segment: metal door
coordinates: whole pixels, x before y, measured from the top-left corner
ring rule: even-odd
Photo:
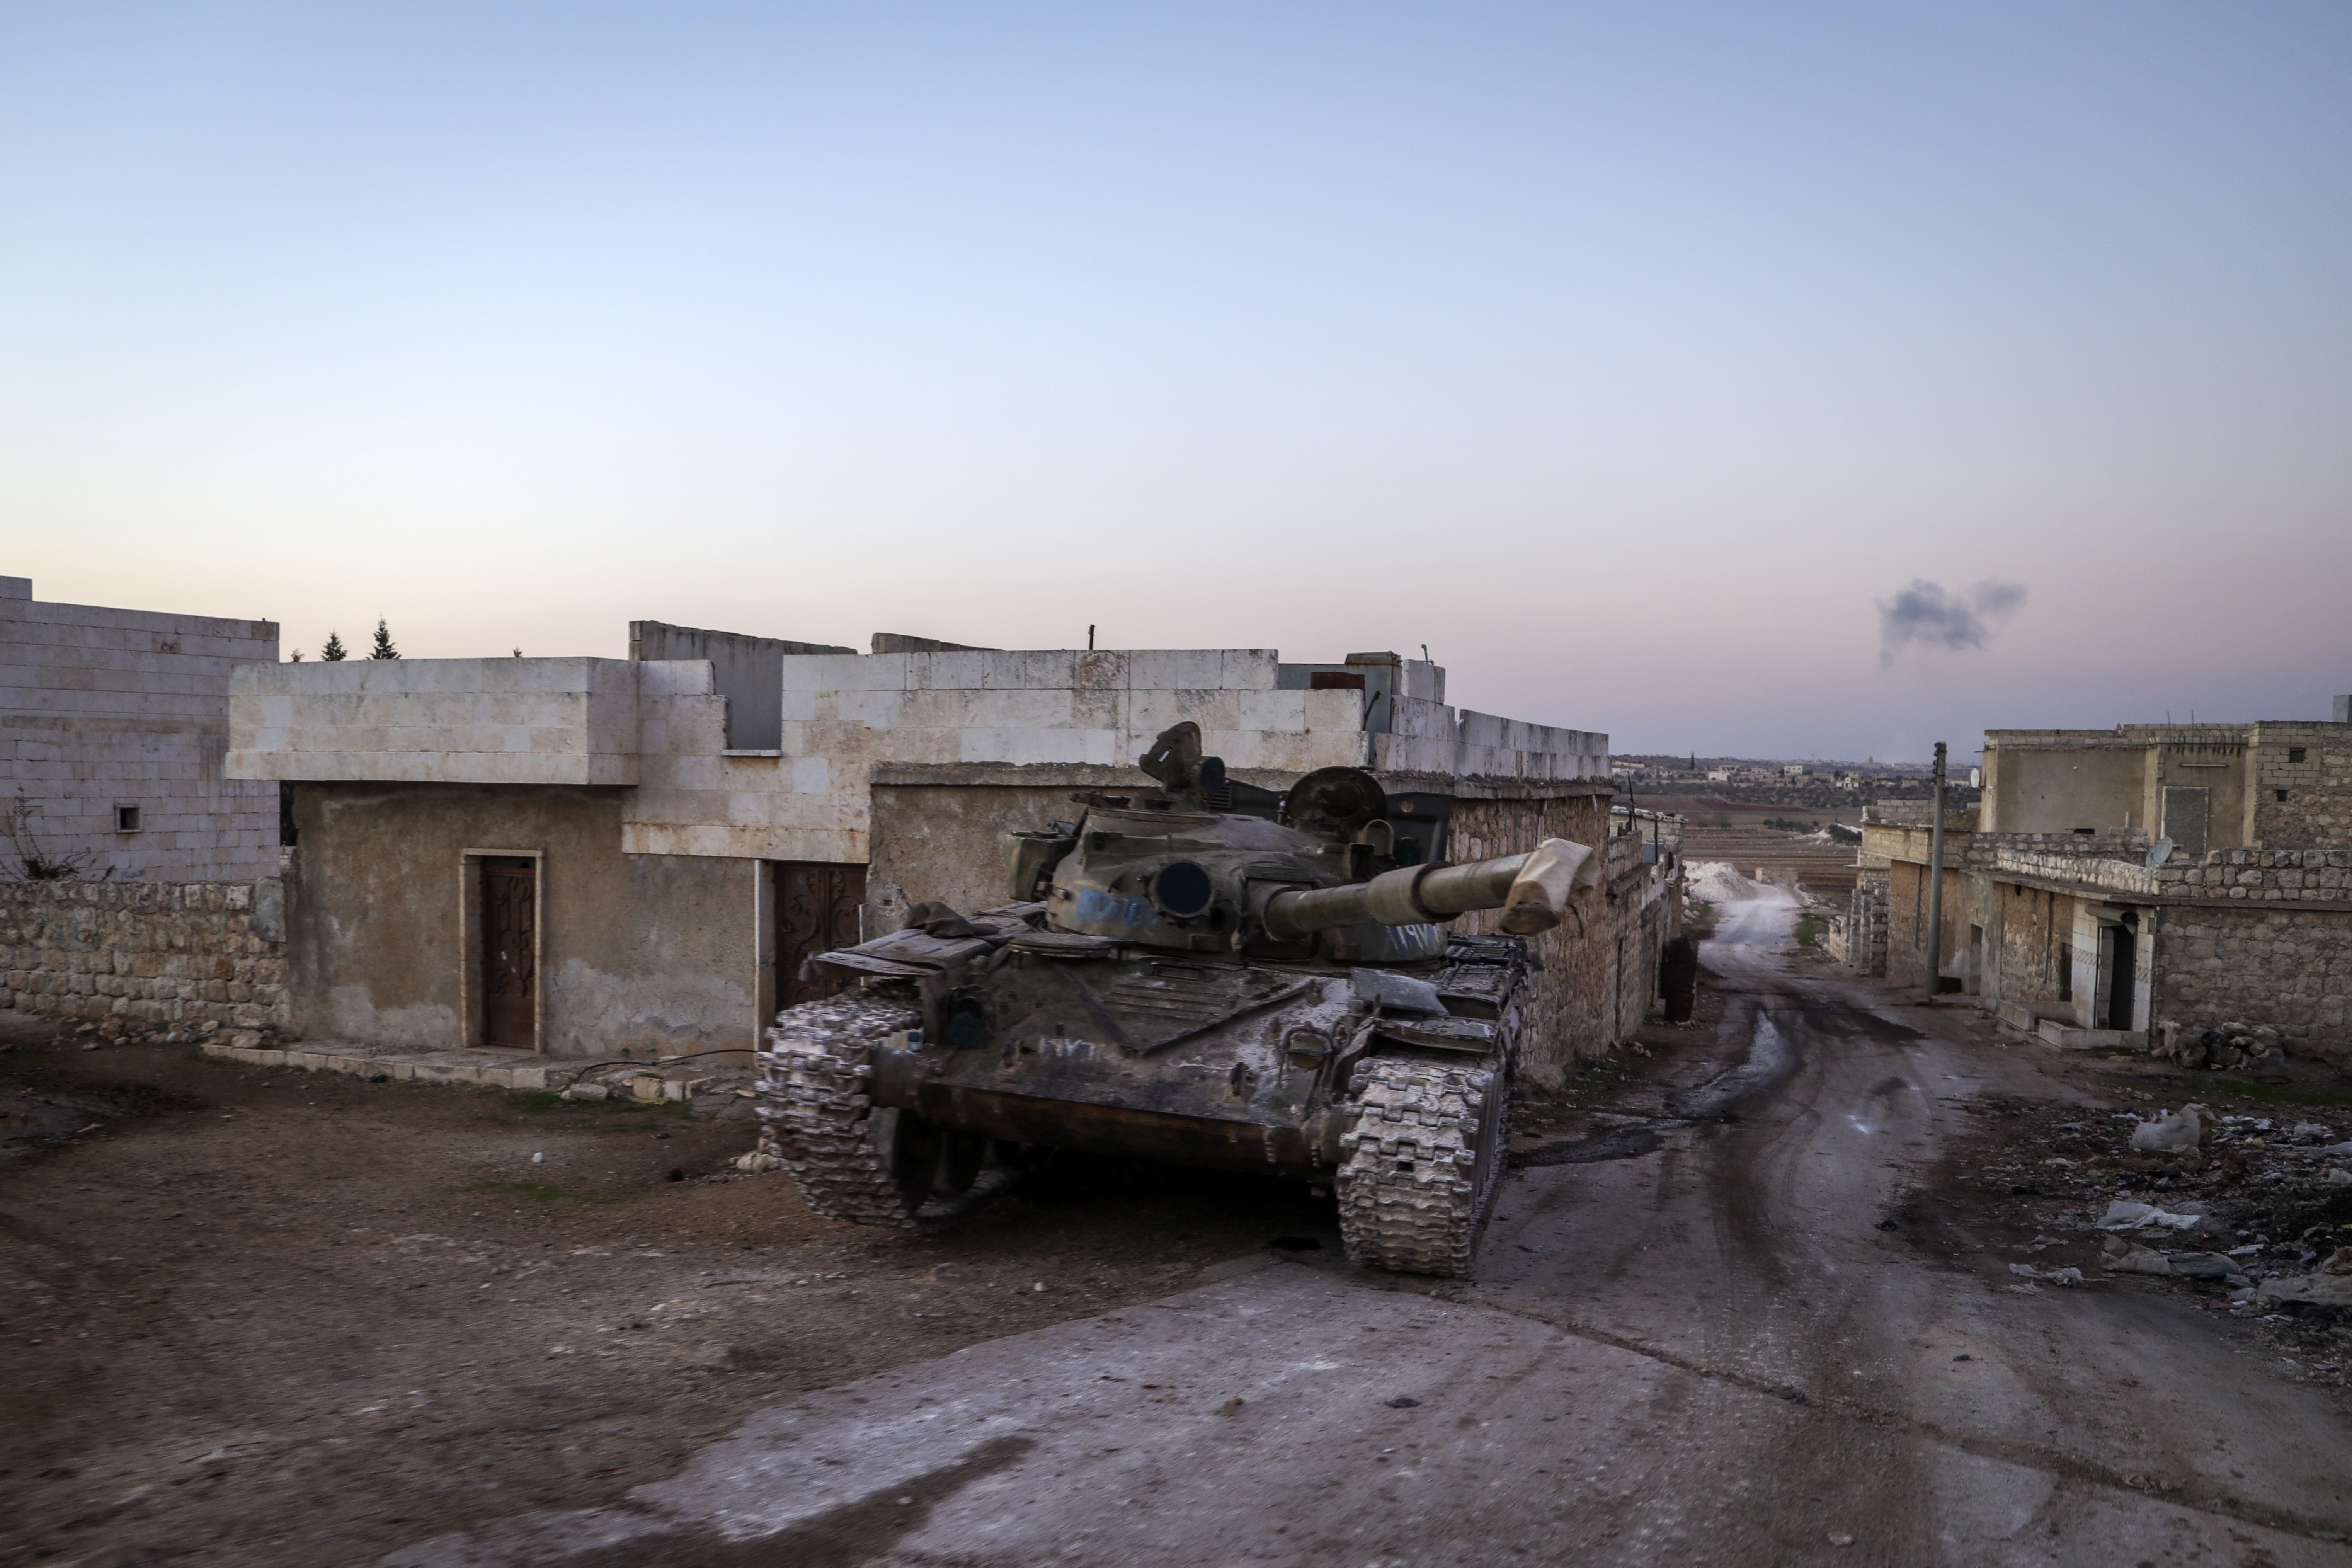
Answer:
[[[811,981],[799,978],[803,960],[816,953],[857,944],[860,940],[860,911],[866,894],[866,867],[857,865],[788,862],[775,864],[777,921],[776,982],[779,1008],[829,996],[845,989],[856,977],[845,971],[829,970]]]
[[[487,857],[482,860],[482,991],[484,998],[483,1039],[485,1046],[536,1048],[536,863],[525,858]]]

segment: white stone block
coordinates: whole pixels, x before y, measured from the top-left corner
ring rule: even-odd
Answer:
[[[906,686],[918,690],[976,690],[985,686],[984,663],[991,656],[978,652],[958,652],[913,653],[906,656],[908,670]]]
[[[1219,651],[1221,669],[1220,684],[1229,689],[1273,691],[1277,686],[1280,661],[1277,649],[1223,649]]]
[[[1360,689],[1328,689],[1286,693],[1302,698],[1302,728],[1321,731],[1363,731],[1370,694]]]
[[[900,724],[907,695],[903,689],[895,686],[887,689],[871,689],[842,691],[839,700],[840,717],[844,722],[876,730],[895,730]]]
[[[986,653],[983,657],[983,686],[1000,689],[1067,689],[1076,683],[1075,654],[1067,650],[1019,650]]]
[[[828,691],[865,689],[866,677],[862,673],[868,661],[867,657],[854,655],[786,655],[781,657],[782,686],[785,691]]]
[[[1310,693],[1305,690],[1248,689],[1236,693],[1238,728],[1246,731],[1297,731],[1307,728]],[[1334,693],[1314,693],[1319,696],[1328,696]],[[1337,695],[1356,696],[1355,692]]]

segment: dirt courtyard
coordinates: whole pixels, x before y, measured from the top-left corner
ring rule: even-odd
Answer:
[[[658,1108],[236,1067],[163,1046],[87,1049],[58,1026],[0,1014],[0,1323],[10,1366],[0,1397],[0,1484],[13,1505],[0,1530],[0,1563],[311,1565],[363,1561],[425,1534],[529,1510],[612,1502],[763,1405],[984,1341],[1169,1293],[1222,1260],[1261,1253],[1276,1236],[1337,1247],[1329,1210],[1294,1184],[1101,1168],[1009,1196],[940,1238],[860,1230],[810,1216],[783,1174],[738,1176],[727,1162],[752,1145],[754,1122]]]

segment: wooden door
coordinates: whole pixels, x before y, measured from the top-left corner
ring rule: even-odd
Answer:
[[[485,1046],[536,1049],[536,863],[527,858],[487,857],[482,861],[481,911],[481,971],[484,1003],[482,1039]]]
[[[813,954],[856,944],[860,940],[860,910],[866,896],[866,868],[858,865],[788,862],[775,864],[777,920],[776,980],[778,1008],[828,997],[848,987],[856,977],[846,971],[828,970],[806,982],[800,978],[803,963]]]

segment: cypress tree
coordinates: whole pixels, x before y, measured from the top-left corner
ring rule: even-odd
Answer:
[[[347,651],[337,632],[331,630],[328,639],[322,647],[320,657],[322,661],[341,661],[348,658]]]
[[[374,633],[373,650],[367,657],[372,660],[394,660],[402,657],[391,638],[385,620],[381,616]]]

